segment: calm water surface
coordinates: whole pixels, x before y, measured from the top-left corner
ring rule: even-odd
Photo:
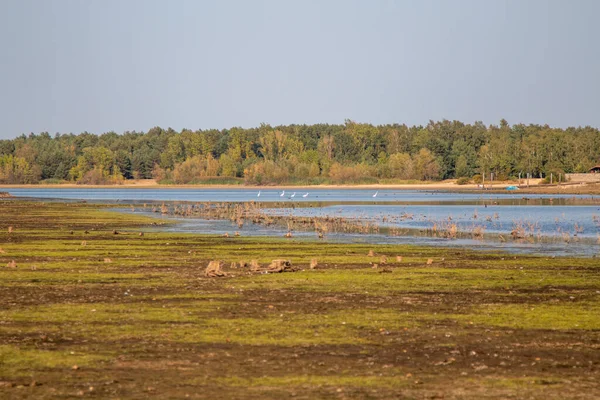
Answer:
[[[287,201],[291,203],[304,202],[412,202],[468,202],[472,203],[500,201],[519,202],[525,201],[524,196],[516,192],[499,193],[471,192],[452,193],[450,192],[417,190],[375,190],[359,189],[347,190],[313,189],[285,191],[270,189],[261,190],[236,188],[226,189],[154,189],[150,188],[138,189],[129,188],[125,189],[113,188],[45,188],[28,188],[8,189],[7,191],[15,196],[43,198],[77,199],[115,201],[182,201],[203,202],[210,201],[217,202],[230,201],[234,202],[249,201],[259,201],[264,202]],[[582,200],[600,199],[600,196],[546,195],[527,195],[528,199],[538,199],[557,202],[575,199]]]

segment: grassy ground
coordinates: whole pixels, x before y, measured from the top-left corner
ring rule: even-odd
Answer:
[[[591,399],[600,397],[600,270],[597,259],[554,259],[399,246],[348,245],[288,240],[161,233],[149,218],[115,213],[105,208],[87,204],[36,203],[7,200],[0,203],[0,398],[255,398],[345,399],[434,398],[476,398]],[[264,264],[278,258],[287,258],[302,271],[279,274],[256,274],[241,268],[226,268],[227,278],[204,278],[203,271],[209,260],[220,259],[227,264],[255,259]],[[381,255],[387,255],[390,274],[370,266],[381,261]],[[320,264],[312,271],[307,266],[314,257]]]

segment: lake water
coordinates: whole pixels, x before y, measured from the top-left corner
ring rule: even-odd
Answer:
[[[303,202],[369,202],[373,203],[386,202],[424,203],[431,202],[459,202],[480,203],[497,201],[520,203],[524,202],[523,196],[517,192],[495,193],[478,192],[480,191],[455,193],[441,191],[413,190],[386,190],[348,189],[344,190],[318,189],[313,189],[285,191],[270,189],[261,190],[236,188],[226,189],[197,189],[107,188],[19,188],[5,190],[15,196],[43,198],[72,199],[81,199],[95,201],[161,201],[222,202],[229,201],[233,202],[256,201],[266,202],[285,201],[292,203]],[[537,199],[556,202],[573,200],[596,199],[600,200],[600,196],[546,195],[527,195],[527,199]]]
[[[371,190],[359,189],[345,190],[314,189],[285,191],[269,189],[259,191],[239,188],[223,189],[158,189],[28,188],[7,190],[15,196],[105,202],[117,202],[139,204],[143,202],[246,202],[250,201],[277,202],[277,206],[265,211],[275,215],[340,217],[360,223],[375,224],[382,228],[380,232],[367,234],[329,233],[325,240],[352,242],[387,243],[402,243],[492,249],[521,253],[535,253],[559,255],[570,254],[592,256],[600,253],[600,200],[598,196],[576,195],[523,195],[516,192],[504,193],[470,192],[453,193],[437,191]],[[247,223],[240,230],[228,221],[193,218],[178,218],[180,223],[170,229],[181,231],[219,234],[239,230],[242,235],[275,236],[284,234],[286,229],[275,226],[268,227]],[[453,225],[463,234],[451,239],[440,237],[439,233]],[[293,234],[299,238],[315,239],[315,233],[298,231]],[[526,240],[512,240],[511,232],[519,230],[526,234]],[[475,240],[467,234],[476,230],[482,234]],[[138,206],[134,212],[149,212]]]

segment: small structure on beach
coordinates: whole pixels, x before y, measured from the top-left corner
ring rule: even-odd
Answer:
[[[596,165],[589,169],[588,173],[600,173],[600,164],[598,165]]]

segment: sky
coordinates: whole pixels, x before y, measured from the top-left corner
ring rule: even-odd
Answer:
[[[511,124],[524,123],[547,124],[558,127],[600,125],[600,23],[600,1],[590,0],[257,0],[162,0],[0,0],[0,140],[34,132],[60,133],[145,131],[153,127],[203,129],[289,124],[342,123],[347,119],[375,124],[398,123],[417,125],[443,119],[496,124],[503,118]]]

